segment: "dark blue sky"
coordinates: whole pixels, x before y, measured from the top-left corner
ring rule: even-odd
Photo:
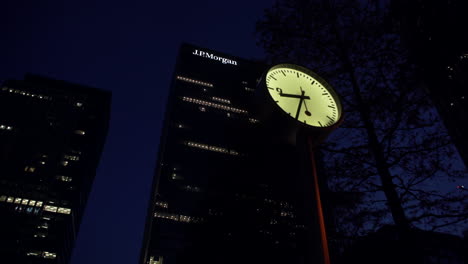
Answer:
[[[91,263],[136,264],[138,260],[147,205],[168,89],[179,45],[183,41],[246,58],[259,58],[263,56],[261,49],[255,47],[254,24],[263,15],[263,10],[273,4],[273,0],[237,1],[125,1],[115,0],[93,1],[7,0],[0,2],[0,80],[15,78],[21,79],[25,73],[29,72],[112,91],[113,95],[110,129],[102,159],[81,228],[72,264]]]

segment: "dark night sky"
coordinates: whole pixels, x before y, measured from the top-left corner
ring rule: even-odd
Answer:
[[[111,123],[105,148],[78,239],[72,264],[88,263],[137,263],[141,246],[143,227],[163,117],[169,85],[179,45],[183,41],[246,58],[260,58],[264,53],[255,46],[254,25],[262,15],[264,9],[272,5],[273,0],[238,1],[124,1],[116,0],[92,1],[9,0],[0,2],[0,80],[12,78],[21,79],[28,72],[112,91],[113,95]]]

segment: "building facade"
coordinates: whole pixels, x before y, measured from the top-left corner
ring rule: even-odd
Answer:
[[[7,80],[0,87],[0,247],[0,263],[68,263],[84,210],[103,148],[108,127],[111,97],[110,93],[96,89],[33,75],[26,75],[24,80]]]
[[[141,263],[150,264],[219,263],[305,263],[317,258],[319,250],[315,226],[313,195],[311,185],[310,168],[302,148],[283,133],[279,133],[281,124],[276,122],[273,112],[265,112],[256,86],[267,69],[265,65],[203,48],[185,44],[181,46],[172,82],[158,158],[141,259]]]
[[[468,17],[466,13],[468,9],[468,2],[461,0],[426,1],[420,0],[391,0],[391,9],[393,20],[392,24],[401,35],[404,42],[408,47],[412,58],[420,70],[422,79],[457,149],[466,166],[468,166],[468,141],[465,136],[468,132],[468,125],[466,121],[468,117],[468,96],[467,92],[468,80],[468,36],[464,33],[468,25]]]

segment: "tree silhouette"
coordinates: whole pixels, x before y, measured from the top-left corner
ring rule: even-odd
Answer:
[[[403,230],[413,226],[429,230],[456,229],[455,223],[467,224],[468,215],[467,192],[456,191],[455,186],[451,189],[442,188],[459,177],[464,177],[464,167],[458,162],[459,158],[422,84],[415,76],[415,66],[411,64],[399,36],[387,30],[388,12],[384,1],[330,0],[278,0],[272,8],[266,10],[263,19],[257,23],[258,44],[265,49],[270,63],[293,62],[309,67],[325,77],[341,95],[345,111],[345,121],[322,148],[329,177],[330,188],[337,192],[358,194],[355,205],[337,206],[336,211],[337,229],[344,234],[351,235],[362,234],[392,222]]]

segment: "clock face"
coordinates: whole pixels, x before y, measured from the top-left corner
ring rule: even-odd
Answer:
[[[327,83],[315,73],[305,68],[296,65],[286,64],[281,64],[271,68],[267,73],[266,78],[266,85],[272,98],[279,107],[290,116],[298,121],[313,127],[328,127],[333,125],[338,122],[341,116],[341,105],[337,95],[328,83]]]

